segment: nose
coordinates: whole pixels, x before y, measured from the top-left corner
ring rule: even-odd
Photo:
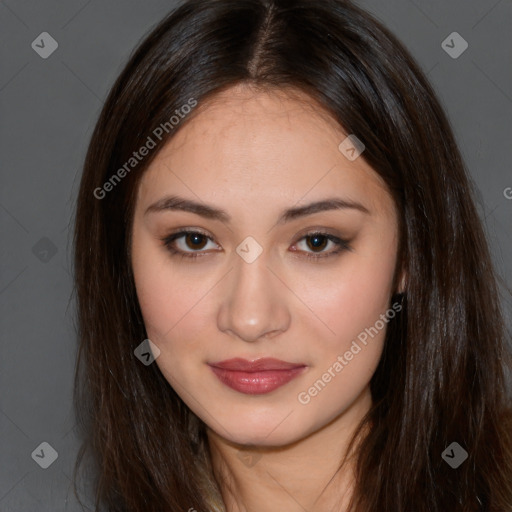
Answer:
[[[291,294],[286,286],[277,276],[275,270],[269,268],[263,254],[250,264],[240,258],[235,263],[235,269],[228,274],[221,290],[221,298],[217,319],[217,323],[220,330],[247,342],[253,342],[263,338],[273,337],[287,330],[290,324],[291,316],[287,301]]]

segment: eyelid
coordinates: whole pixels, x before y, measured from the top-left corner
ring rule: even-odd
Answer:
[[[303,252],[307,255],[304,257],[315,259],[325,258],[334,255],[336,255],[346,250],[348,251],[352,251],[349,240],[342,239],[338,236],[334,235],[328,231],[316,229],[308,231],[300,236],[294,244],[295,245],[300,242],[304,239],[309,238],[315,236],[319,236],[324,237],[328,240],[335,244],[338,247],[334,250],[317,253],[305,251],[295,251],[298,252]]]
[[[321,236],[326,238],[337,246],[336,250],[317,253],[305,251],[291,251],[303,254],[306,259],[317,260],[336,255],[344,251],[353,251],[349,240],[344,239],[339,236],[332,234],[330,229],[317,227],[315,228],[310,228],[299,234],[293,246],[300,242],[306,238],[316,236]],[[181,238],[189,234],[198,234],[203,236],[217,245],[213,237],[200,228],[189,228],[185,227],[177,230],[160,239],[172,256],[190,259],[207,256],[210,252],[200,251],[183,251],[172,247],[172,243],[177,239]]]
[[[200,228],[181,228],[161,238],[161,240],[168,251],[174,256],[183,256],[186,258],[192,258],[209,254],[208,252],[200,251],[182,251],[178,249],[174,249],[171,244],[176,240],[185,236],[189,234],[198,234],[203,236],[217,245],[218,245],[215,241],[212,236],[211,236]]]

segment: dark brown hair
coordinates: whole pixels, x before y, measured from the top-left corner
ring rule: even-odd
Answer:
[[[341,0],[192,0],[183,4],[159,23],[136,49],[110,91],[94,131],[86,157],[77,203],[74,246],[79,348],[75,384],[77,416],[84,439],[75,468],[75,479],[85,453],[94,461],[96,509],[104,505],[108,511],[178,512],[193,508],[198,512],[224,509],[209,460],[204,424],[191,412],[162,375],[156,363],[145,367],[134,355],[134,350],[147,336],[137,299],[130,261],[131,229],[138,182],[157,152],[194,114],[170,129],[169,118],[192,98],[200,105],[219,92],[242,82],[260,89],[298,89],[317,101],[348,133],[355,134],[366,146],[362,156],[388,184],[400,215],[400,247],[398,266],[408,275],[402,312],[388,324],[383,355],[371,382],[373,405],[362,425],[370,427],[357,449],[357,479],[352,510],[360,512],[427,512],[512,511],[512,437],[511,400],[505,377],[511,361],[497,284],[485,236],[474,205],[473,192],[449,124],[427,80],[411,56],[391,33],[360,8]],[[155,129],[167,122],[168,126],[155,148],[101,198],[96,194],[147,140]],[[453,470],[440,455],[455,440],[469,453],[468,460]]]

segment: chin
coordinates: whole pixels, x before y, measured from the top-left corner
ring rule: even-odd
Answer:
[[[250,423],[247,417],[238,416],[232,420],[224,419],[222,423],[225,429],[212,428],[209,424],[209,428],[214,431],[217,435],[225,439],[231,443],[243,446],[272,447],[280,447],[297,442],[311,433],[306,429],[298,429],[296,417],[293,422],[289,422],[285,415],[274,420],[266,419],[263,422],[261,414],[259,418]],[[289,418],[294,417],[291,413]]]

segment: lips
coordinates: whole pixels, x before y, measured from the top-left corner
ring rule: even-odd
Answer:
[[[301,374],[307,369],[306,365],[298,363],[291,363],[272,358],[263,358],[252,362],[239,358],[227,360],[213,363],[209,363],[210,368],[220,381],[227,386],[241,393],[254,395],[268,393],[284,385]]]
[[[253,361],[252,362],[241,358],[236,358],[208,364],[211,366],[227,370],[249,372],[249,373],[262,371],[275,370],[289,370],[306,366],[306,365],[299,363],[291,363],[272,358],[263,358]]]

